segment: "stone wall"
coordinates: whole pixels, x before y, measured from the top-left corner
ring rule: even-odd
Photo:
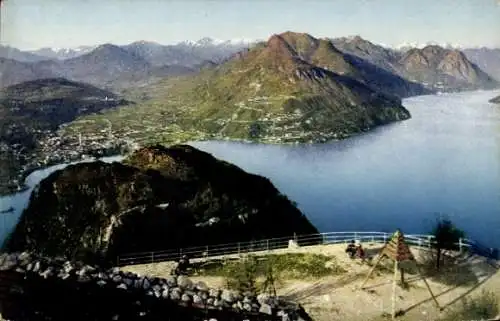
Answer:
[[[125,320],[158,320],[167,321],[214,320],[221,321],[252,320],[256,321],[293,320],[308,320],[307,315],[299,305],[262,294],[255,297],[248,293],[238,293],[233,291],[209,288],[202,282],[194,284],[188,277],[151,278],[121,271],[115,268],[105,270],[98,267],[75,262],[38,257],[28,253],[0,254],[0,307],[3,318],[9,320],[35,321],[48,320],[56,321]]]

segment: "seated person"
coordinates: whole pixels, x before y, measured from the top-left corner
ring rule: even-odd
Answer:
[[[345,252],[349,254],[350,258],[353,258],[356,253],[356,248],[354,240],[351,240],[346,249]]]
[[[187,274],[187,270],[189,266],[189,258],[186,256],[188,255],[183,255],[179,260],[177,266],[175,270],[175,274],[179,275],[182,274]]]
[[[361,243],[358,241],[356,241],[356,245],[355,252],[356,256],[364,260],[365,258],[365,252],[363,248],[362,247]]]

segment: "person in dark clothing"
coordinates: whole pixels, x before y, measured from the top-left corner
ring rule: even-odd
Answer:
[[[356,249],[355,242],[354,240],[351,240],[346,249],[345,252],[348,253],[350,258],[352,259],[356,253]]]
[[[178,275],[185,275],[187,274],[187,270],[190,264],[189,259],[187,255],[183,255],[179,260],[175,269],[175,274]]]

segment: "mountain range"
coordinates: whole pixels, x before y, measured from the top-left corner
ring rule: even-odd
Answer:
[[[85,118],[65,128],[65,135],[78,132],[89,136],[99,128],[92,124],[99,123],[98,118],[105,118],[117,124],[116,128],[125,127],[130,129],[129,133],[120,132],[120,137],[143,143],[158,140],[162,143],[170,143],[181,137],[199,138],[204,137],[226,138],[270,142],[300,142],[319,141],[345,137],[383,124],[410,118],[409,112],[401,105],[400,96],[390,92],[389,86],[397,87],[404,96],[410,95],[409,90],[424,90],[420,85],[410,83],[397,76],[382,71],[382,75],[390,77],[389,81],[377,81],[377,74],[370,74],[371,70],[353,64],[327,40],[315,38],[307,34],[287,32],[273,36],[266,42],[262,42],[233,56],[223,63],[195,74],[161,81],[148,91],[148,100],[140,102],[132,108],[121,108],[115,112],[109,111],[91,120]],[[392,80],[400,82],[401,86],[390,84]],[[144,132],[144,123],[148,123],[148,130]]]
[[[132,87],[145,86],[166,77],[195,73],[201,69],[223,63],[233,55],[260,44],[241,41],[218,41],[208,38],[204,38],[196,42],[183,42],[173,45],[162,45],[154,42],[140,41],[121,46],[106,44],[95,46],[84,46],[73,49],[58,49],[44,48],[33,51],[23,51],[10,47],[0,46],[0,88],[25,81],[53,77],[63,77],[73,81],[86,82],[112,90],[126,89]],[[406,51],[390,49],[374,44],[357,36],[355,37],[317,40],[321,51],[327,43],[334,49],[342,53],[347,64],[355,65],[357,69],[362,69],[357,76],[382,91],[387,86],[393,94],[403,97],[422,93],[422,85],[428,89],[443,90],[471,89],[489,87],[489,78],[478,70],[479,66],[497,76],[500,72],[500,53],[494,49],[468,49],[464,51],[465,57],[455,56],[457,50],[430,45],[420,49],[416,48]],[[401,92],[400,87],[410,87]],[[426,65],[426,58],[432,63]],[[392,87],[388,84],[398,84]],[[410,84],[417,82],[421,85]]]

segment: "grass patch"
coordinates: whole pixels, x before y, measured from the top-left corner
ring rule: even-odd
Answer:
[[[449,310],[444,317],[441,318],[440,321],[472,320],[482,320],[494,318],[499,314],[499,298],[494,293],[483,290],[481,294],[477,297],[472,299],[464,298],[460,304],[456,304],[453,309]]]
[[[298,253],[287,253],[285,254],[273,254],[262,256],[251,256],[242,260],[220,261],[215,261],[205,265],[199,269],[201,274],[209,276],[217,276],[230,277],[245,267],[250,261],[256,277],[265,277],[268,266],[272,267],[274,272],[282,278],[315,278],[338,274],[347,272],[336,263],[333,257],[318,254]]]

